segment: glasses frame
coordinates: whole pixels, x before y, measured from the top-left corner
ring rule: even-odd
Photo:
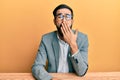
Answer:
[[[63,20],[64,18],[68,21],[74,18],[73,17],[71,14],[64,14],[64,16],[61,12],[60,14],[58,14],[55,16],[57,20]]]

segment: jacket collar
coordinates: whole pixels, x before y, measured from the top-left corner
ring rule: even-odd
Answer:
[[[52,45],[54,52],[55,57],[55,61],[56,65],[55,63],[56,67],[56,73],[58,68],[59,62],[59,50],[60,48],[57,36],[57,31],[55,31],[54,39],[53,40]]]

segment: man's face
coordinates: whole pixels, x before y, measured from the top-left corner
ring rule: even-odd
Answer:
[[[54,21],[55,24],[57,28],[58,32],[62,37],[63,35],[61,31],[62,23],[65,22],[66,23],[68,27],[72,28],[73,21],[71,11],[68,9],[65,8],[57,10],[56,15]]]

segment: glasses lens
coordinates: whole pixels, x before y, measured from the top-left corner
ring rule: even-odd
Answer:
[[[72,16],[70,14],[66,14],[66,19],[68,20],[72,19]]]
[[[61,15],[63,14],[59,14],[55,17],[59,20],[65,19],[64,18],[64,16],[66,20],[71,20],[72,18],[72,16],[73,15],[69,14]]]
[[[61,19],[60,20],[64,18],[64,16],[62,14],[57,16],[59,18],[57,19]]]

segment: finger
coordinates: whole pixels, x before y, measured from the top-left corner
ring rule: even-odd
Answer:
[[[70,27],[67,23],[66,21],[65,24],[68,32],[69,30],[70,34],[72,31]]]
[[[67,33],[69,31],[68,26],[66,22],[63,22],[64,27]]]
[[[65,34],[66,32],[65,28],[63,23],[62,22],[62,27],[61,28],[63,33]]]
[[[65,31],[63,26],[62,25],[61,30],[63,34],[63,37],[65,35]]]
[[[71,31],[69,24],[68,26],[66,22],[67,29],[70,33]]]

